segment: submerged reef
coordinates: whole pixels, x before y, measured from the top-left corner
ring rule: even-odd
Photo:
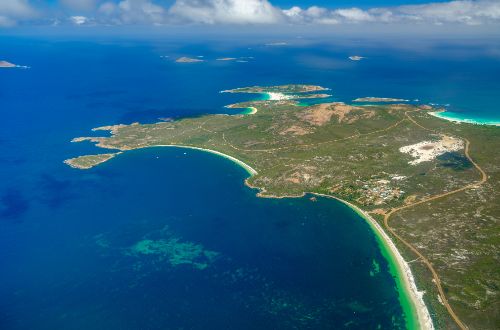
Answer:
[[[215,259],[220,254],[216,252],[204,249],[202,245],[191,242],[184,242],[175,236],[170,238],[157,240],[145,239],[138,242],[129,249],[127,251],[128,254],[133,256],[150,255],[158,256],[162,260],[167,261],[171,266],[188,265],[201,270],[206,269]]]

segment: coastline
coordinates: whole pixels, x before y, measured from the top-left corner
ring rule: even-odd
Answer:
[[[414,277],[408,264],[403,258],[399,251],[391,239],[373,217],[363,210],[355,205],[339,198],[333,196],[317,193],[309,193],[314,195],[334,199],[349,207],[369,224],[379,242],[382,254],[387,259],[389,266],[389,271],[394,277],[398,288],[399,300],[406,318],[406,324],[409,329],[420,329],[433,330],[434,327],[431,316],[423,299],[423,292],[418,291]],[[256,175],[257,171],[247,164],[236,158],[214,150],[196,147],[176,145],[158,145],[153,147],[177,147],[205,151],[228,159],[244,168],[250,176]],[[282,198],[293,198],[302,197],[308,193],[295,196],[286,196]],[[247,186],[254,189],[259,189],[256,188],[245,182]],[[260,197],[273,198],[272,196],[262,196]]]
[[[298,198],[303,197],[308,193],[314,195],[337,200],[350,208],[357,214],[366,221],[374,233],[380,245],[382,254],[388,261],[390,273],[394,276],[398,290],[400,303],[406,318],[406,324],[409,329],[417,329],[434,330],[433,322],[428,309],[423,299],[423,292],[418,290],[412,271],[391,239],[376,220],[363,210],[350,202],[343,200],[334,196],[311,192],[304,192],[303,194],[294,196],[280,196],[278,197],[257,195],[262,198]],[[249,173],[250,177],[258,173],[257,171],[245,163],[231,156],[214,150],[195,147],[170,145],[157,145],[160,146],[181,147],[205,151],[224,157],[243,167]],[[244,184],[253,189],[260,189],[248,183],[247,178]]]
[[[158,144],[144,147],[134,148],[138,149],[160,147],[173,147],[197,150],[211,153],[220,156],[229,160],[245,169],[249,176],[244,182],[248,187],[259,190],[258,197],[267,198],[294,198],[303,197],[308,194],[334,199],[342,203],[347,206],[367,222],[372,230],[379,245],[382,255],[387,260],[389,267],[389,271],[395,280],[398,294],[398,298],[404,314],[407,329],[419,329],[434,330],[433,322],[428,309],[423,299],[424,292],[418,290],[414,277],[408,263],[404,259],[392,240],[379,223],[369,214],[358,206],[334,196],[312,192],[303,192],[302,194],[287,196],[281,196],[265,195],[265,190],[251,185],[247,180],[258,173],[254,168],[242,161],[232,156],[215,150],[187,145],[167,144],[162,145]],[[254,107],[240,107],[246,110],[240,113],[243,115],[255,114],[258,110]],[[270,93],[257,93],[261,95],[264,100],[272,100],[276,97]],[[239,108],[234,105],[225,106],[228,108]],[[432,115],[438,117],[435,113],[429,112]],[[440,113],[445,111],[435,112]],[[66,164],[71,165],[65,161]]]
[[[257,113],[258,109],[257,111],[257,108],[253,107],[247,107],[249,108],[245,108],[249,110],[243,113],[245,114],[250,115]]]
[[[378,242],[383,256],[385,257],[389,265],[389,271],[394,278],[398,289],[399,300],[405,316],[407,329],[419,329],[434,330],[433,322],[423,298],[423,292],[418,291],[416,286],[415,279],[408,264],[404,259],[391,239],[373,217],[363,210],[355,205],[351,203],[334,196],[311,192],[305,192],[299,195],[285,196],[278,196],[262,195],[262,190],[249,184],[248,178],[244,181],[248,187],[261,190],[256,196],[263,198],[298,198],[303,197],[308,193],[314,195],[334,199],[346,205],[367,222],[373,231]],[[173,147],[197,150],[211,153],[223,157],[244,168],[250,177],[254,176],[258,173],[254,168],[242,161],[236,158],[218,151],[210,149],[184,145],[155,145],[143,148],[168,147]]]
[[[232,162],[237,164],[245,169],[250,176],[256,175],[257,171],[247,164],[242,161],[238,159],[223,153],[210,149],[203,148],[190,146],[180,145],[156,145],[148,147],[145,148],[166,147],[173,147],[189,149],[203,151],[218,155],[222,157],[232,161]]]
[[[243,115],[251,115],[257,113],[257,111],[258,111],[256,107],[241,107],[235,106],[238,104],[233,104],[225,106],[225,108],[234,109],[246,109],[240,113],[238,114]]]
[[[500,121],[496,120],[485,119],[475,118],[477,119],[471,118],[464,118],[453,112],[447,111],[433,111],[428,113],[430,114],[430,115],[435,117],[456,123],[465,123],[479,125],[483,125],[500,126]]]
[[[367,222],[374,232],[379,241],[382,253],[389,263],[390,272],[394,276],[400,297],[399,297],[401,305],[405,314],[409,319],[406,320],[409,329],[426,329],[433,330],[434,326],[428,309],[423,299],[424,292],[418,291],[414,277],[408,264],[404,259],[391,239],[376,220],[363,210],[351,203],[336,197],[317,193],[312,193],[319,196],[335,199],[349,207]]]

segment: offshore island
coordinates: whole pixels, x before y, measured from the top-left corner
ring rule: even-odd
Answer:
[[[29,69],[29,67],[24,65],[18,65],[4,60],[0,60],[0,68],[14,68]]]
[[[90,169],[128,150],[164,146],[200,149],[226,157],[244,167],[250,175],[245,184],[258,190],[258,196],[272,198],[301,197],[308,193],[335,198],[347,204],[368,222],[376,234],[389,263],[397,285],[408,328],[439,329],[494,328],[500,321],[499,309],[498,238],[500,175],[500,154],[496,151],[500,142],[500,128],[486,125],[458,124],[435,117],[432,113],[439,110],[427,105],[393,104],[351,105],[339,102],[303,105],[304,100],[328,98],[325,87],[306,85],[285,85],[266,87],[257,86],[224,91],[234,93],[266,94],[268,99],[228,105],[232,109],[245,109],[240,113],[203,116],[156,123],[106,126],[94,129],[112,132],[110,137],[76,137],[73,142],[92,141],[99,147],[117,152],[82,156],[64,161],[73,168]],[[364,97],[363,101],[382,101]]]
[[[12,63],[5,61],[1,60],[0,63],[0,68],[12,68],[16,67],[16,65]]]
[[[195,63],[204,62],[204,60],[197,58],[184,57],[180,57],[174,62],[181,63]]]

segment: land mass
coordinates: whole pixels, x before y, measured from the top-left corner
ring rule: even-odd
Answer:
[[[353,61],[359,61],[365,58],[366,57],[358,56],[349,56],[349,59]]]
[[[17,66],[17,65],[14,64],[6,61],[0,61],[0,68],[13,68]]]
[[[500,277],[498,272],[500,237],[499,227],[500,153],[496,152],[500,141],[499,127],[464,124],[458,125],[432,116],[430,112],[438,110],[426,105],[393,104],[353,105],[338,102],[307,105],[299,104],[293,96],[299,94],[311,98],[327,88],[308,85],[283,85],[267,87],[255,86],[224,91],[232,93],[276,93],[285,97],[234,104],[232,108],[253,109],[252,114],[222,115],[208,115],[159,123],[106,126],[96,129],[112,131],[110,137],[77,137],[73,142],[92,141],[99,147],[119,152],[155,146],[177,146],[203,149],[227,156],[245,166],[250,175],[245,184],[258,190],[258,196],[273,198],[298,197],[311,193],[336,198],[350,205],[367,219],[391,249],[404,276],[404,287],[410,292],[419,328],[459,329],[493,329],[500,323],[499,300]],[[65,162],[76,168],[90,168],[112,158],[115,154],[80,156]],[[426,319],[430,312],[432,322]]]
[[[237,58],[231,57],[225,57],[221,58],[218,58],[215,60],[220,61],[233,61],[237,60]]]
[[[204,60],[200,59],[185,57],[180,57],[174,62],[181,63],[193,63],[204,62]]]

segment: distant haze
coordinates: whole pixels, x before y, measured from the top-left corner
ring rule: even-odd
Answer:
[[[246,30],[258,29],[258,26],[279,25],[285,27],[295,26],[305,30],[312,26],[317,31],[323,30],[394,31],[395,26],[411,27],[402,30],[434,30],[441,32],[448,30],[442,26],[452,27],[450,33],[461,31],[471,31],[475,32],[500,30],[500,2],[493,0],[468,0],[432,2],[417,0],[409,2],[393,0],[364,1],[288,0],[64,0],[54,1],[16,0],[2,0],[0,4],[0,28],[10,28],[18,26],[75,26],[79,27],[98,26],[154,26],[168,30],[174,26],[184,26],[209,25],[213,26],[226,25],[244,26]]]

